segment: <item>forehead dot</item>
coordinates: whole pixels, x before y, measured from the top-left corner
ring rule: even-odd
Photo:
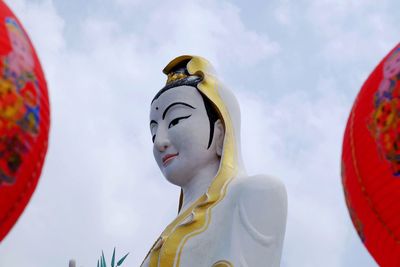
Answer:
[[[160,108],[156,107],[156,111],[157,110]]]

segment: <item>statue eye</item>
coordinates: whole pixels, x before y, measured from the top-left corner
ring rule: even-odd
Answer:
[[[180,120],[189,118],[191,115],[190,115],[183,117],[179,117],[172,120],[169,125],[168,128],[170,128],[178,124]]]

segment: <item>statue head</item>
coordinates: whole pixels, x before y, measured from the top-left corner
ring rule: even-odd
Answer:
[[[212,177],[212,181],[204,195],[199,201],[204,201],[201,207],[205,207],[206,203],[214,201],[222,196],[226,186],[233,177],[246,175],[241,155],[240,140],[240,109],[236,98],[230,90],[224,86],[216,77],[214,69],[208,61],[201,57],[184,55],[173,59],[162,71],[168,76],[167,83],[156,95],[151,103],[150,122],[151,132],[154,144],[153,148],[154,156],[164,176],[171,182],[182,187],[190,181],[200,182],[192,179],[200,171],[211,170],[210,166],[217,164],[213,172],[208,172]],[[179,207],[179,211],[182,206],[182,192]]]
[[[152,101],[150,115],[150,127],[153,143],[153,153],[156,161],[160,169],[168,181],[179,186],[183,186],[191,179],[208,168],[220,163],[222,152],[224,136],[224,128],[223,121],[218,110],[215,106],[197,87],[203,78],[197,75],[190,75],[186,67],[189,60],[184,60],[169,70],[167,83],[156,95]]]

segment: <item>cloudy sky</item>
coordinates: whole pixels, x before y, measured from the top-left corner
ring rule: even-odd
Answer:
[[[159,234],[176,214],[179,189],[165,181],[153,159],[151,138],[148,126],[149,102],[166,80],[161,70],[173,57],[183,54],[196,54],[208,58],[215,66],[221,80],[237,94],[242,110],[242,137],[244,160],[250,174],[263,173],[280,177],[287,187],[289,204],[287,228],[281,266],[295,267],[318,266],[377,266],[364,248],[351,224],[345,204],[340,179],[340,157],[343,132],[352,103],[361,85],[383,56],[399,42],[400,31],[399,0],[307,0],[235,1],[191,0],[182,1],[100,0],[6,0],[26,28],[37,50],[47,77],[51,101],[52,121],[49,150],[40,182],[25,212],[0,246],[0,266],[15,267],[68,266],[68,259],[75,258],[79,267],[94,267],[102,248],[109,257],[113,247],[117,246],[117,254],[131,252],[124,265],[138,266]]]

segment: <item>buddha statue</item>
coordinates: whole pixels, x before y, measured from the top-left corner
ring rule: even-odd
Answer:
[[[210,63],[201,57],[193,56],[180,56],[171,61],[163,70],[168,77],[166,84],[155,96],[151,104],[150,117],[150,127],[153,144],[153,153],[160,170],[169,182],[181,187],[181,193],[177,217],[168,225],[155,242],[141,265],[143,267],[168,267],[279,266],[281,257],[287,216],[287,197],[285,187],[279,179],[263,175],[247,175],[242,161],[240,143],[240,109],[234,94],[219,82]]]

